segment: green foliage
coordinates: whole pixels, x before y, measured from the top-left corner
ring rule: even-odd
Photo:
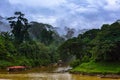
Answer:
[[[94,29],[87,31],[83,34],[80,34],[78,37],[70,39],[64,42],[58,49],[63,56],[65,58],[66,58],[65,55],[68,56],[68,54],[71,55],[75,55],[77,59],[81,59],[79,60],[83,62],[88,62],[92,60],[93,61],[102,62],[100,61],[112,62],[110,61],[115,62],[120,61],[120,23],[118,22],[116,22],[110,25],[108,24],[104,24],[101,28],[102,29]]]
[[[52,45],[48,47],[43,44],[39,42],[31,41],[29,41],[22,43],[16,47],[14,46],[17,46],[13,44],[12,41],[9,40],[2,36],[0,36],[0,61],[3,61],[4,63],[0,65],[0,67],[4,68],[2,67],[4,67],[16,65],[34,66],[36,66],[47,65],[51,63],[55,63],[57,62],[59,58],[59,54],[56,51],[57,48],[53,45]]]
[[[119,74],[120,72],[120,63],[118,62],[108,62],[110,63],[106,62],[91,62],[93,61],[86,63],[82,63],[82,64],[76,67],[72,70],[71,71],[71,72],[75,72],[88,73],[93,73],[98,74],[96,73],[104,74],[113,73],[111,74],[115,73],[113,74]]]
[[[16,15],[14,17],[10,17],[6,19],[9,21],[9,22],[12,29],[12,31],[11,31],[14,39],[15,41],[15,43],[19,44],[23,42],[24,41],[28,40],[29,38],[28,30],[30,27],[29,23],[28,25],[28,21],[25,17],[24,19],[24,14],[20,12],[15,12],[14,14]]]
[[[15,17],[12,17],[8,18],[8,20],[10,24],[12,30],[11,33],[5,32],[0,33],[0,61],[5,63],[0,64],[1,67],[4,67],[12,65],[22,65],[35,66],[46,65],[57,62],[61,58],[64,62],[69,60],[74,56],[75,56],[77,60],[72,62],[71,65],[71,66],[75,67],[83,62],[88,62],[92,61],[99,62],[116,62],[120,61],[120,23],[118,22],[116,22],[110,25],[109,24],[105,24],[100,28],[102,29],[95,29],[89,30],[82,34],[79,34],[78,37],[74,37],[72,38],[71,39],[72,34],[73,36],[74,30],[68,30],[68,36],[65,36],[69,38],[70,38],[64,42],[64,39],[61,37],[59,35],[54,29],[52,25],[34,22],[31,23],[32,25],[31,29],[28,21],[21,12],[15,12]],[[32,40],[30,40],[29,35],[30,32],[31,38],[35,38]],[[12,36],[11,34],[12,32]]]
[[[60,55],[62,60],[65,61],[69,58],[71,57],[69,56],[76,55],[77,58],[80,59],[82,58],[82,49],[81,51],[82,47],[81,49],[82,45],[81,47],[82,43],[81,42],[77,42],[77,38],[74,38],[70,39],[65,42],[61,45],[59,46],[58,51]]]
[[[75,60],[70,63],[70,66],[74,68],[78,66],[79,64],[80,66],[80,62],[81,63],[79,59]]]
[[[96,37],[99,30],[97,29],[92,29],[94,30],[90,30],[84,33],[85,34],[80,34],[77,38],[73,38],[68,40],[61,45],[58,49],[59,53],[60,52],[62,59],[64,58],[65,59],[70,55],[75,55],[78,60],[79,58],[82,62],[82,60],[88,61],[92,54],[90,53],[91,47],[94,45],[91,45],[91,40],[92,40]]]
[[[14,61],[11,61],[12,65],[9,66],[17,66],[21,65],[28,66],[32,66],[32,64],[29,59],[28,59],[24,56],[14,56]]]
[[[34,40],[41,41],[39,42],[46,44],[44,45],[49,45],[53,43],[54,42],[55,43],[56,42],[58,43],[62,41],[62,40],[58,42],[56,41],[59,41],[57,40],[61,38],[58,34],[54,29],[53,26],[49,25],[50,24],[46,24],[35,22],[31,22],[32,25],[30,29],[29,30],[29,31],[31,35],[32,38],[33,36]]]
[[[57,49],[56,45],[51,45],[47,48],[49,48],[49,52],[51,52],[49,54],[51,62],[54,63],[58,62],[58,61],[60,57],[58,56],[61,56],[57,53]]]
[[[38,41],[45,44],[46,45],[52,45],[53,44],[57,46],[62,42],[65,40],[61,37],[59,35],[54,28],[54,27],[48,24],[46,24],[35,22],[31,22],[31,24],[32,24],[30,29],[29,30],[30,33],[32,38],[34,38],[34,40]]]
[[[23,17],[25,15],[20,12],[16,12],[14,17],[12,17],[8,18],[10,25],[12,30],[11,33],[5,32],[0,33],[0,67],[5,67],[15,65],[37,66],[46,65],[53,63],[56,63],[60,59],[65,62],[69,61],[74,55],[77,59],[71,63],[71,66],[74,67],[79,66],[77,65],[81,64],[80,66],[74,69],[74,71],[79,71],[79,70],[84,72],[88,70],[88,72],[105,72],[112,73],[110,72],[120,73],[120,70],[116,67],[120,67],[118,66],[119,65],[110,67],[108,71],[103,69],[107,69],[109,64],[105,65],[110,62],[114,63],[120,61],[120,23],[116,22],[110,25],[109,24],[105,24],[100,28],[102,29],[95,29],[89,30],[82,34],[80,34],[76,37],[71,38],[71,36],[73,36],[74,30],[68,30],[68,34],[65,36],[69,39],[64,42],[64,39],[58,35],[58,34],[51,25],[47,24],[40,23],[34,22],[30,23],[32,24],[31,30],[27,19]],[[32,37],[30,37],[35,39],[31,40],[30,40],[29,36],[29,32]],[[118,69],[113,70],[112,71],[113,67],[117,68]],[[105,63],[105,64],[100,64],[102,63],[100,62]],[[103,66],[103,67],[100,66],[104,65]]]
[[[34,42],[25,42],[27,43],[23,43],[20,45],[18,51],[19,49],[19,54],[20,56],[24,56],[28,59],[30,59],[36,64],[32,64],[36,66],[39,65],[43,65],[45,64],[43,63],[48,64],[50,63],[50,59],[49,52],[50,52],[48,48],[43,44]]]
[[[120,54],[119,55],[119,50],[118,46],[119,48],[120,34],[120,24],[117,22],[116,22],[108,26],[107,24],[106,28],[102,28],[98,35],[97,36],[93,41],[92,43],[95,45],[92,50],[95,50],[93,51],[92,51],[94,56],[94,59],[98,61],[102,61],[100,60],[107,61],[119,61],[120,59],[119,60]]]
[[[13,65],[11,62],[4,60],[0,60],[0,68],[3,68]]]
[[[2,36],[0,36],[0,60],[4,59],[5,60],[10,60],[11,59],[12,61],[12,55],[15,55],[16,53],[16,49],[11,41],[10,41],[4,37]]]
[[[33,22],[32,28],[30,30],[30,26],[27,19],[25,17],[24,19],[24,14],[20,12],[15,12],[15,17],[9,17],[7,20],[9,21],[11,28],[12,29],[10,33],[6,32],[1,32],[0,35],[0,67],[4,67],[18,65],[32,66],[36,66],[49,65],[49,64],[58,62],[59,58],[59,55],[56,50],[57,50],[58,43],[59,44],[63,41],[61,37],[54,31],[52,26],[48,24],[38,23]],[[34,33],[34,37],[35,36],[40,40],[36,40],[31,37],[32,39],[29,38],[29,34],[28,33]],[[29,32],[28,31],[29,29]],[[34,40],[36,41],[33,41]]]

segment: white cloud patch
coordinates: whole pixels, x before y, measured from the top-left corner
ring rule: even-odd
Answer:
[[[47,16],[36,14],[38,15],[31,15],[33,21],[44,22],[42,23],[53,24],[51,25],[56,26],[56,22],[55,24],[56,20],[56,17],[54,16]]]
[[[77,12],[82,13],[97,13],[98,11],[96,8],[92,7],[80,7],[76,9]]]
[[[68,26],[68,27],[84,29],[91,28],[100,28],[100,26],[104,23],[111,23],[118,19],[120,19],[120,1],[118,0],[23,0],[1,0],[0,3],[0,15],[2,15],[7,16],[12,14],[10,13],[14,13],[14,11],[20,11],[26,14],[26,15],[32,22],[33,20],[36,21],[41,22],[48,23],[54,26],[63,27]]]
[[[95,0],[97,1],[93,0],[85,0],[88,2],[88,6],[91,6],[97,8],[97,9],[102,8],[106,10],[112,11],[116,11],[120,9],[120,0]]]
[[[58,6],[66,2],[66,0],[23,0],[25,1],[19,0],[9,0],[11,4],[19,4],[28,6],[39,7],[53,7]]]
[[[108,4],[103,7],[107,10],[114,11],[120,10],[120,0],[106,0],[107,3]]]

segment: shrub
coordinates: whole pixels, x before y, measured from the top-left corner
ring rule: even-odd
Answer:
[[[79,65],[80,64],[80,60],[79,59],[72,61],[70,64],[70,66],[74,68],[75,67]]]

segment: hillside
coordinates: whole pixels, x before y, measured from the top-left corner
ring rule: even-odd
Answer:
[[[69,39],[60,46],[58,50],[59,50],[61,55],[62,59],[66,60],[67,57],[72,55],[76,57],[76,61],[75,59],[71,64],[72,68],[73,66],[73,70],[71,71],[75,72],[74,71],[90,73],[120,73],[119,63],[120,59],[120,25],[119,21],[117,21],[111,24],[102,24],[104,25],[100,28],[102,29],[93,29],[89,30],[82,34],[81,35],[80,33],[78,37]],[[104,64],[108,64],[109,66],[108,66]],[[112,67],[109,67],[110,65]]]

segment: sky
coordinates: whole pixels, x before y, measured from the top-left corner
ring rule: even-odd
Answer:
[[[46,23],[53,25],[55,27],[64,27],[66,26],[71,28],[82,29],[88,29],[99,28],[103,25],[101,24],[110,24],[114,22],[119,19],[120,19],[120,0],[0,0],[0,15],[4,17],[8,17],[13,15],[15,11],[20,11],[24,13],[27,18],[31,21],[35,21],[39,22]]]

